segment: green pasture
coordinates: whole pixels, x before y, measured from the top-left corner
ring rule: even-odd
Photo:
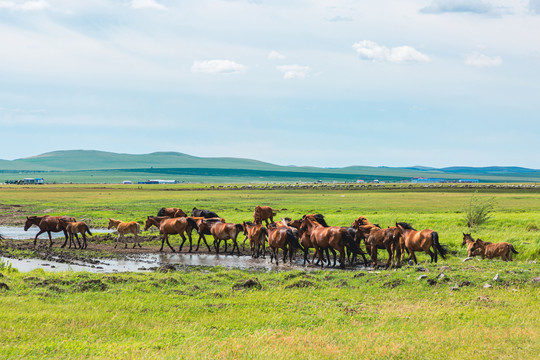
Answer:
[[[367,216],[370,221],[385,226],[393,225],[397,221],[409,221],[416,229],[430,228],[439,232],[441,243],[462,255],[466,252],[460,246],[463,232],[472,232],[474,238],[479,237],[487,241],[511,241],[520,253],[517,259],[535,259],[540,257],[540,231],[533,230],[540,227],[540,189],[424,189],[420,188],[404,189],[353,190],[349,191],[321,189],[309,190],[211,190],[210,184],[205,186],[206,190],[192,190],[193,185],[131,185],[46,185],[42,186],[0,186],[0,215],[15,214],[12,225],[21,225],[24,221],[24,216],[45,214],[56,215],[68,214],[88,222],[94,227],[105,227],[109,217],[126,221],[142,221],[149,215],[155,215],[160,207],[180,207],[189,214],[193,207],[213,210],[230,222],[239,222],[251,220],[255,205],[268,205],[279,210],[278,216],[298,218],[307,213],[323,213],[330,225],[349,226],[355,218],[361,215]],[[472,194],[480,198],[494,198],[495,207],[491,219],[478,228],[467,229],[464,213]]]
[[[20,226],[26,214],[69,214],[88,221],[94,227],[105,227],[108,217],[141,221],[162,207],[179,207],[188,212],[195,206],[214,210],[231,222],[250,220],[255,205],[269,205],[280,210],[279,215],[296,218],[306,213],[323,213],[331,225],[349,225],[360,214],[384,227],[399,221],[407,221],[417,228],[431,228],[439,232],[440,240],[454,254],[436,264],[427,264],[428,256],[419,255],[420,267],[405,266],[396,270],[361,271],[317,269],[293,270],[286,264],[270,272],[216,268],[187,268],[167,273],[94,274],[68,272],[50,273],[40,270],[22,274],[0,260],[0,358],[13,359],[269,359],[505,359],[536,359],[540,351],[540,283],[532,279],[540,277],[540,230],[540,192],[536,190],[477,190],[471,189],[437,190],[252,190],[191,190],[190,186],[56,186],[48,185],[40,187],[0,186],[0,216]],[[485,240],[512,242],[520,253],[512,263],[475,259],[464,263],[465,249],[461,248],[461,233],[466,231]],[[472,194],[482,198],[493,198],[496,204],[492,218],[480,227],[470,230],[465,226],[464,211]],[[250,278],[256,286],[248,287],[245,282]]]

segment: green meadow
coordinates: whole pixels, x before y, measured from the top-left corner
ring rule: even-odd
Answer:
[[[330,225],[348,225],[361,214],[384,227],[405,220],[418,229],[430,228],[439,232],[440,242],[450,250],[450,256],[436,264],[429,264],[427,255],[419,255],[420,267],[406,266],[396,270],[350,271],[306,267],[302,269],[281,265],[274,271],[235,270],[220,268],[189,267],[166,273],[95,274],[67,272],[51,273],[40,270],[22,274],[5,262],[0,265],[0,312],[0,358],[30,359],[34,358],[165,359],[264,359],[271,358],[330,359],[364,359],[505,358],[536,359],[540,351],[540,284],[532,279],[540,277],[540,191],[532,189],[451,189],[305,190],[210,190],[195,190],[189,185],[161,186],[46,185],[42,186],[0,186],[0,217],[20,226],[25,215],[70,214],[97,227],[106,226],[108,217],[141,221],[162,207],[179,207],[188,212],[194,207],[212,209],[232,223],[250,220],[255,205],[269,205],[280,210],[279,216],[299,217],[306,213],[323,213]],[[466,252],[461,246],[462,231],[485,240],[512,242],[519,253],[511,263],[476,259],[465,262]],[[494,201],[495,207],[491,217],[484,225],[469,230],[465,224],[464,211],[472,195]]]

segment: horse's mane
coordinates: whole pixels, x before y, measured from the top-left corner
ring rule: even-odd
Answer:
[[[321,214],[307,214],[303,216],[302,219],[306,218],[308,215],[314,218],[318,223],[324,227],[329,227],[329,226],[326,222],[323,215]]]
[[[251,226],[256,225],[254,223],[250,221],[246,221],[245,224]]]
[[[406,229],[415,230],[415,231],[417,230],[413,228],[409,223],[403,222],[397,222],[397,225],[399,225],[403,228]]]

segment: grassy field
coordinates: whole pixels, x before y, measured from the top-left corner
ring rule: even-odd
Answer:
[[[461,245],[461,233],[469,230],[465,225],[464,210],[475,190],[364,190],[360,191],[298,190],[253,191],[243,190],[189,190],[189,186],[72,186],[4,187],[0,188],[0,217],[4,223],[20,224],[26,214],[71,214],[96,226],[105,226],[108,217],[139,221],[164,206],[176,206],[188,211],[194,206],[215,210],[229,221],[250,220],[254,205],[263,204],[280,209],[280,215],[296,218],[308,212],[323,212],[331,225],[349,225],[359,214],[386,227],[397,221],[408,221],[418,228],[432,228],[439,232],[441,243],[448,246],[454,255],[436,264],[426,264],[427,256],[419,255],[422,268],[406,266],[392,271],[291,270],[288,266],[280,266],[279,271],[263,272],[217,268],[189,268],[167,273],[97,274],[64,272],[48,273],[41,270],[25,273],[16,272],[5,263],[0,266],[0,312],[0,358],[161,358],[166,359],[189,358],[242,358],[363,359],[506,358],[535,359],[540,351],[540,284],[531,280],[540,276],[540,232],[533,229],[540,226],[540,193],[536,190],[479,190],[476,196],[494,199],[496,206],[492,217],[485,225],[472,230],[473,236],[493,241],[511,241],[520,253],[513,263],[476,260],[461,262],[466,255]],[[244,282],[249,279],[257,279],[253,288]]]

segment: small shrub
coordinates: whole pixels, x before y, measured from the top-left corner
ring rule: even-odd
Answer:
[[[526,225],[526,230],[529,232],[535,232],[539,230],[538,226],[535,224],[530,223]]]
[[[483,224],[489,219],[492,212],[495,206],[495,202],[494,198],[482,199],[478,197],[474,193],[471,197],[466,213],[465,219],[469,228],[475,227]]]

